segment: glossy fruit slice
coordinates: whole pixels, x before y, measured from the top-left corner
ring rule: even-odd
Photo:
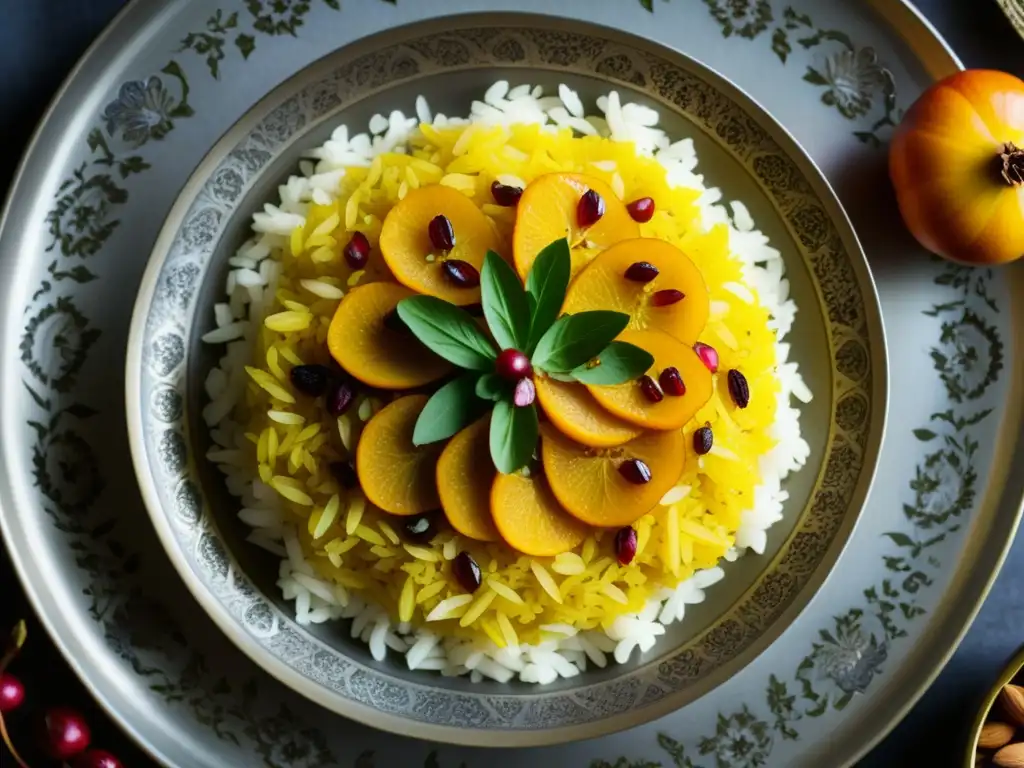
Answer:
[[[537,399],[551,423],[556,428],[574,441],[593,447],[610,447],[622,444],[637,437],[642,430],[612,415],[600,405],[582,384],[555,380],[538,374],[535,378]]]
[[[497,474],[491,489],[490,501],[493,519],[502,538],[511,547],[525,554],[533,556],[552,556],[571,550],[582,542],[588,533],[588,528],[559,506],[543,473],[538,471],[527,477],[522,474]]]
[[[353,377],[371,386],[388,389],[405,389],[417,387],[441,378],[451,370],[450,364],[426,348],[409,331],[387,320],[400,301],[415,294],[407,288],[394,283],[376,282],[352,289],[341,301],[332,320],[328,334],[328,348],[337,363]]]
[[[417,447],[412,441],[416,421],[428,400],[425,395],[410,395],[394,401],[381,410],[368,422],[359,439],[356,452],[356,469],[361,488],[369,501],[382,510],[391,514],[404,516],[420,514],[439,508],[440,502],[436,487],[436,465],[444,444],[439,442]]]
[[[443,450],[437,464],[436,473],[436,484],[442,507],[449,522],[456,531],[472,539],[488,542],[497,541],[500,537],[491,515],[490,498],[491,488],[496,472],[489,455],[489,417],[484,417],[455,435]]]
[[[479,274],[488,250],[500,251],[500,242],[496,231],[490,221],[466,195],[447,186],[432,185],[411,190],[385,217],[379,242],[380,250],[387,265],[398,281],[418,293],[432,295],[458,305],[480,303]],[[446,216],[450,223],[455,243],[450,251],[439,250],[432,242],[429,232],[431,223],[437,216]],[[466,272],[464,268],[447,272],[442,264],[448,260],[456,260],[467,263],[477,274],[477,284],[462,288],[452,276]]]
[[[528,185],[518,203],[513,239],[514,264],[524,281],[533,262],[541,250],[559,238],[568,237],[571,249],[572,273],[576,274],[599,253],[619,241],[639,237],[639,225],[632,219],[625,205],[607,184],[598,179],[581,174],[565,173],[553,173],[540,176]],[[592,226],[580,228],[577,209],[580,200],[588,190],[593,190],[602,197],[605,212]]]
[[[600,254],[573,281],[568,291],[563,309],[567,314],[599,309],[623,312],[630,315],[629,329],[639,330],[652,329],[664,331],[688,344],[694,344],[708,320],[710,302],[708,292],[700,271],[682,251],[665,241],[651,238],[635,238],[617,243]],[[645,283],[626,278],[629,268],[640,263],[651,264],[657,271],[657,277]],[[677,290],[682,296],[670,293]]]
[[[647,372],[655,381],[666,368],[674,367],[678,370],[686,392],[681,396],[665,396],[656,403],[644,395],[638,380],[618,385],[604,386],[588,385],[588,389],[600,405],[616,417],[640,427],[657,430],[677,430],[683,427],[712,396],[714,385],[711,373],[690,346],[662,331],[652,330],[628,330],[619,335],[619,340],[639,346],[654,356],[654,366]]]
[[[553,492],[560,505],[570,514],[591,526],[616,527],[630,525],[657,505],[664,494],[676,484],[684,469],[685,446],[681,430],[647,432],[634,440],[612,449],[594,450],[571,441],[555,429],[546,428],[542,433],[542,461]],[[650,471],[650,480],[642,485],[630,482],[620,470],[620,465],[631,460],[641,460]]]

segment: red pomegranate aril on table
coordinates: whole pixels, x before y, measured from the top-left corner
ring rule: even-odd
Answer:
[[[20,680],[13,675],[7,672],[0,674],[0,713],[7,713],[13,711],[23,703],[25,696],[25,690],[23,685]]]
[[[469,553],[465,552],[461,552],[453,559],[452,564],[453,574],[459,583],[467,592],[472,593],[476,591],[480,586],[482,582],[482,575],[480,567]]]
[[[670,367],[663,370],[659,376],[659,383],[662,390],[665,394],[678,397],[686,394],[686,388],[678,369],[675,367]]]
[[[652,218],[655,211],[655,203],[652,197],[642,197],[631,202],[626,206],[629,213],[633,220],[642,223],[646,223]]]
[[[698,342],[694,344],[693,348],[700,359],[710,372],[717,373],[719,366],[719,354],[715,348],[705,343]]]
[[[664,289],[652,293],[650,299],[650,304],[655,307],[662,307],[674,305],[685,298],[685,293],[676,289]]]
[[[617,560],[622,565],[629,565],[636,555],[638,543],[637,531],[629,525],[617,531],[614,541],[614,547]]]
[[[641,485],[648,483],[652,479],[652,474],[650,469],[646,463],[639,459],[633,458],[628,458],[619,465],[618,470],[622,477],[632,484]]]
[[[370,249],[370,244],[365,234],[358,232],[353,233],[351,238],[344,248],[343,253],[344,258],[349,267],[355,270],[365,267],[369,257]]]
[[[644,375],[639,379],[638,383],[642,393],[646,399],[653,403],[657,403],[662,401],[664,396],[656,381],[650,375]]]
[[[509,207],[516,206],[524,190],[519,186],[507,185],[496,181],[491,184],[492,197],[499,206]]]
[[[472,265],[465,261],[456,259],[451,259],[443,262],[442,267],[443,272],[448,281],[457,287],[464,288],[474,288],[480,285],[480,275],[478,270]]]
[[[95,749],[91,749],[75,757],[71,764],[71,768],[123,768],[123,763],[114,755],[104,750]]]
[[[329,414],[336,417],[345,413],[351,406],[355,398],[355,389],[351,384],[345,381],[338,381],[332,387],[327,395],[326,402],[326,408]]]
[[[502,351],[497,357],[495,365],[495,372],[501,377],[511,381],[517,381],[532,374],[532,367],[528,358],[523,352],[511,348]]]
[[[579,227],[585,228],[595,225],[603,216],[606,209],[604,198],[599,193],[592,189],[588,189],[581,197],[577,205],[577,223]]]
[[[654,280],[659,274],[659,269],[654,265],[648,262],[641,262],[632,263],[626,270],[624,274],[626,279],[634,282],[646,284]]]
[[[82,716],[77,712],[68,708],[58,707],[49,710],[44,717],[42,733],[42,748],[47,755],[55,760],[66,760],[88,749],[91,736],[89,727]]]
[[[432,219],[428,226],[428,234],[433,247],[442,251],[450,251],[455,245],[455,234],[450,220],[444,214],[439,214]]]

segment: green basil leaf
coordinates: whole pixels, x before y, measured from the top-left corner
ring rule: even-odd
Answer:
[[[416,296],[401,300],[397,308],[399,316],[413,334],[425,345],[440,356],[459,367],[472,370],[488,370],[492,368],[496,353],[491,342],[468,313],[452,304],[432,296]]]
[[[475,396],[475,387],[480,376],[476,373],[466,373],[445,384],[432,395],[416,421],[413,437],[413,444],[418,446],[440,441],[451,437],[478,417],[482,404]]]
[[[595,357],[628,325],[630,315],[618,312],[599,310],[563,316],[556,321],[540,340],[531,361],[535,367],[551,372],[569,372]]]
[[[637,378],[650,369],[654,362],[653,356],[641,348],[625,342],[613,341],[594,359],[572,370],[573,379],[586,384],[597,385],[612,385],[621,384]]]
[[[509,395],[510,391],[510,383],[498,376],[497,374],[489,373],[481,376],[477,381],[475,387],[475,393],[478,398],[490,401],[497,401]]]
[[[528,342],[524,351],[528,356],[532,355],[540,340],[556,320],[563,305],[570,278],[571,262],[568,239],[562,238],[550,244],[540,251],[532,265],[526,281],[526,290],[529,297],[532,310]]]
[[[501,256],[490,250],[486,255],[481,275],[481,289],[483,312],[490,330],[501,349],[523,349],[528,340],[531,315],[526,295],[516,273]]]
[[[523,407],[515,407],[509,399],[502,399],[495,404],[491,417],[489,439],[491,456],[497,470],[504,474],[510,474],[525,466],[531,461],[537,444],[539,427],[537,411],[534,405]]]

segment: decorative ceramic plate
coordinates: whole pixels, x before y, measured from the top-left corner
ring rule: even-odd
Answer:
[[[494,746],[521,746],[590,737],[638,724],[674,710],[736,673],[783,632],[828,574],[860,514],[881,445],[887,386],[884,343],[873,285],[851,227],[822,178],[785,133],[735,88],[685,57],[610,30],[538,16],[488,14],[417,24],[360,42],[318,62],[275,90],[221,140],[190,180],[168,218],[140,291],[128,356],[128,420],[143,495],[171,558],[202,605],[235,642],[273,675],[331,709],[369,724],[433,740]],[[548,688],[465,681],[407,670],[401,659],[374,665],[367,648],[352,644],[345,627],[325,626],[315,633],[293,622],[294,610],[277,596],[278,559],[254,556],[236,517],[239,502],[230,498],[204,458],[209,442],[200,414],[202,384],[217,356],[198,340],[209,329],[230,258],[245,239],[253,212],[296,170],[303,150],[321,144],[339,124],[364,125],[371,114],[412,107],[415,93],[422,93],[438,112],[460,114],[498,78],[518,83],[567,84],[591,104],[598,95],[615,87],[624,101],[652,103],[662,114],[661,126],[675,138],[694,137],[702,174],[730,200],[742,198],[784,259],[800,313],[790,343],[811,390],[821,393],[803,412],[812,455],[807,467],[787,482],[786,523],[772,533],[769,551],[725,566],[727,578],[656,648],[627,664],[590,672]]]
[[[998,4],[1020,35],[1024,38],[1024,1],[1020,0],[997,0]]]
[[[891,411],[876,482],[859,525],[828,581],[782,638],[732,679],[678,712],[631,731],[578,744],[528,751],[442,748],[365,728],[309,703],[247,661],[197,606],[168,562],[148,520],[133,477],[123,418],[123,356],[131,310],[148,254],[179,190],[209,147],[273,85],[358,37],[446,12],[506,10],[572,15],[574,6],[553,7],[543,0],[454,0],[443,5],[383,0],[219,1],[131,4],[78,67],[53,106],[17,180],[0,233],[0,256],[9,279],[4,285],[0,497],[2,529],[25,585],[55,640],[102,703],[159,760],[172,765],[516,766],[526,761],[575,766],[848,766],[873,745],[915,701],[948,657],[985,594],[1017,526],[1024,489],[1024,451],[1014,451],[1021,432],[1024,308],[1023,270],[973,271],[931,260],[904,234],[886,181],[884,148],[894,122],[925,86],[960,65],[927,24],[901,1],[738,0],[591,3],[586,19],[675,48],[722,73],[758,100],[804,146],[835,188],[853,222],[877,280],[891,359]]]

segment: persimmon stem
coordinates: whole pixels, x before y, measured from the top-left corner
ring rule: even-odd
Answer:
[[[1001,176],[1006,183],[1011,186],[1024,186],[1024,149],[1019,148],[1012,142],[1008,142],[1003,145],[999,158],[1001,165]]]

